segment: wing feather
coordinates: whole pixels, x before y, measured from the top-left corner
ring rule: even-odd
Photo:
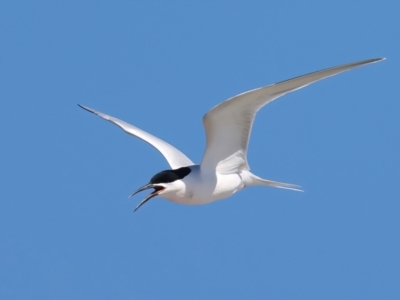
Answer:
[[[311,73],[274,84],[242,93],[223,102],[211,109],[203,118],[203,123],[205,128],[207,140],[206,148],[201,165],[204,168],[216,169],[219,173],[233,173],[239,170],[250,170],[247,160],[247,152],[248,144],[253,122],[257,111],[265,105],[277,98],[289,92],[297,90],[317,81],[357,67],[383,60],[385,58],[376,58],[347,64]]]
[[[77,104],[82,108],[116,125],[129,134],[139,138],[151,145],[159,151],[165,158],[173,170],[182,167],[189,166],[194,164],[187,156],[177,149],[168,143],[126,122],[108,115],[82,105]]]

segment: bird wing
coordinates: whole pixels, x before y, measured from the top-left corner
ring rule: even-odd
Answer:
[[[203,118],[203,123],[205,128],[207,141],[206,149],[201,164],[202,168],[208,168],[216,170],[221,173],[234,173],[240,170],[250,170],[247,160],[247,151],[250,133],[256,113],[265,105],[277,98],[287,93],[301,88],[320,80],[357,67],[383,60],[385,58],[377,58],[351,63],[319,71],[312,73],[246,92],[233,97],[219,104],[209,111]]]
[[[122,129],[129,134],[137,137],[148,143],[158,150],[165,158],[169,164],[172,169],[176,169],[182,167],[189,166],[194,164],[187,156],[173,146],[162,140],[134,126],[126,122],[113,117],[82,105],[77,104],[82,108],[116,125]]]

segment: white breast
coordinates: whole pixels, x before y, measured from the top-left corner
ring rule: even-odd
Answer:
[[[209,172],[205,173],[200,171],[200,166],[192,166],[192,172],[179,183],[179,189],[172,193],[170,193],[161,195],[159,196],[178,203],[185,204],[191,204],[195,205],[204,204],[228,197],[244,187],[241,177],[237,174],[221,174],[214,172]]]

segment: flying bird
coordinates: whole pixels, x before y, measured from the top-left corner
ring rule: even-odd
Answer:
[[[322,70],[242,93],[231,98],[219,104],[210,110],[203,118],[203,122],[206,133],[206,146],[203,158],[200,164],[194,164],[188,157],[175,147],[159,138],[124,121],[82,105],[77,104],[82,108],[118,126],[127,133],[137,137],[150,144],[162,154],[170,165],[171,169],[162,171],[154,175],[147,184],[132,193],[130,197],[142,191],[149,189],[155,189],[138,204],[134,211],[154,197],[158,196],[177,203],[186,204],[204,204],[228,197],[248,186],[266,186],[301,191],[301,187],[297,185],[263,179],[251,172],[247,159],[247,152],[250,134],[255,117],[258,111],[265,105],[287,93],[294,91],[320,80],[354,68],[384,60],[384,58],[377,58],[347,64]]]

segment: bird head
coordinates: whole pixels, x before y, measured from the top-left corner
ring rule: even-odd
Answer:
[[[136,211],[141,206],[153,197],[169,193],[176,190],[179,185],[173,184],[180,180],[187,176],[192,170],[188,167],[183,167],[178,169],[172,170],[165,170],[158,173],[151,178],[149,183],[143,186],[131,194],[129,197],[131,197],[140,192],[151,188],[155,190],[149,194],[146,198],[141,201],[134,211]]]

